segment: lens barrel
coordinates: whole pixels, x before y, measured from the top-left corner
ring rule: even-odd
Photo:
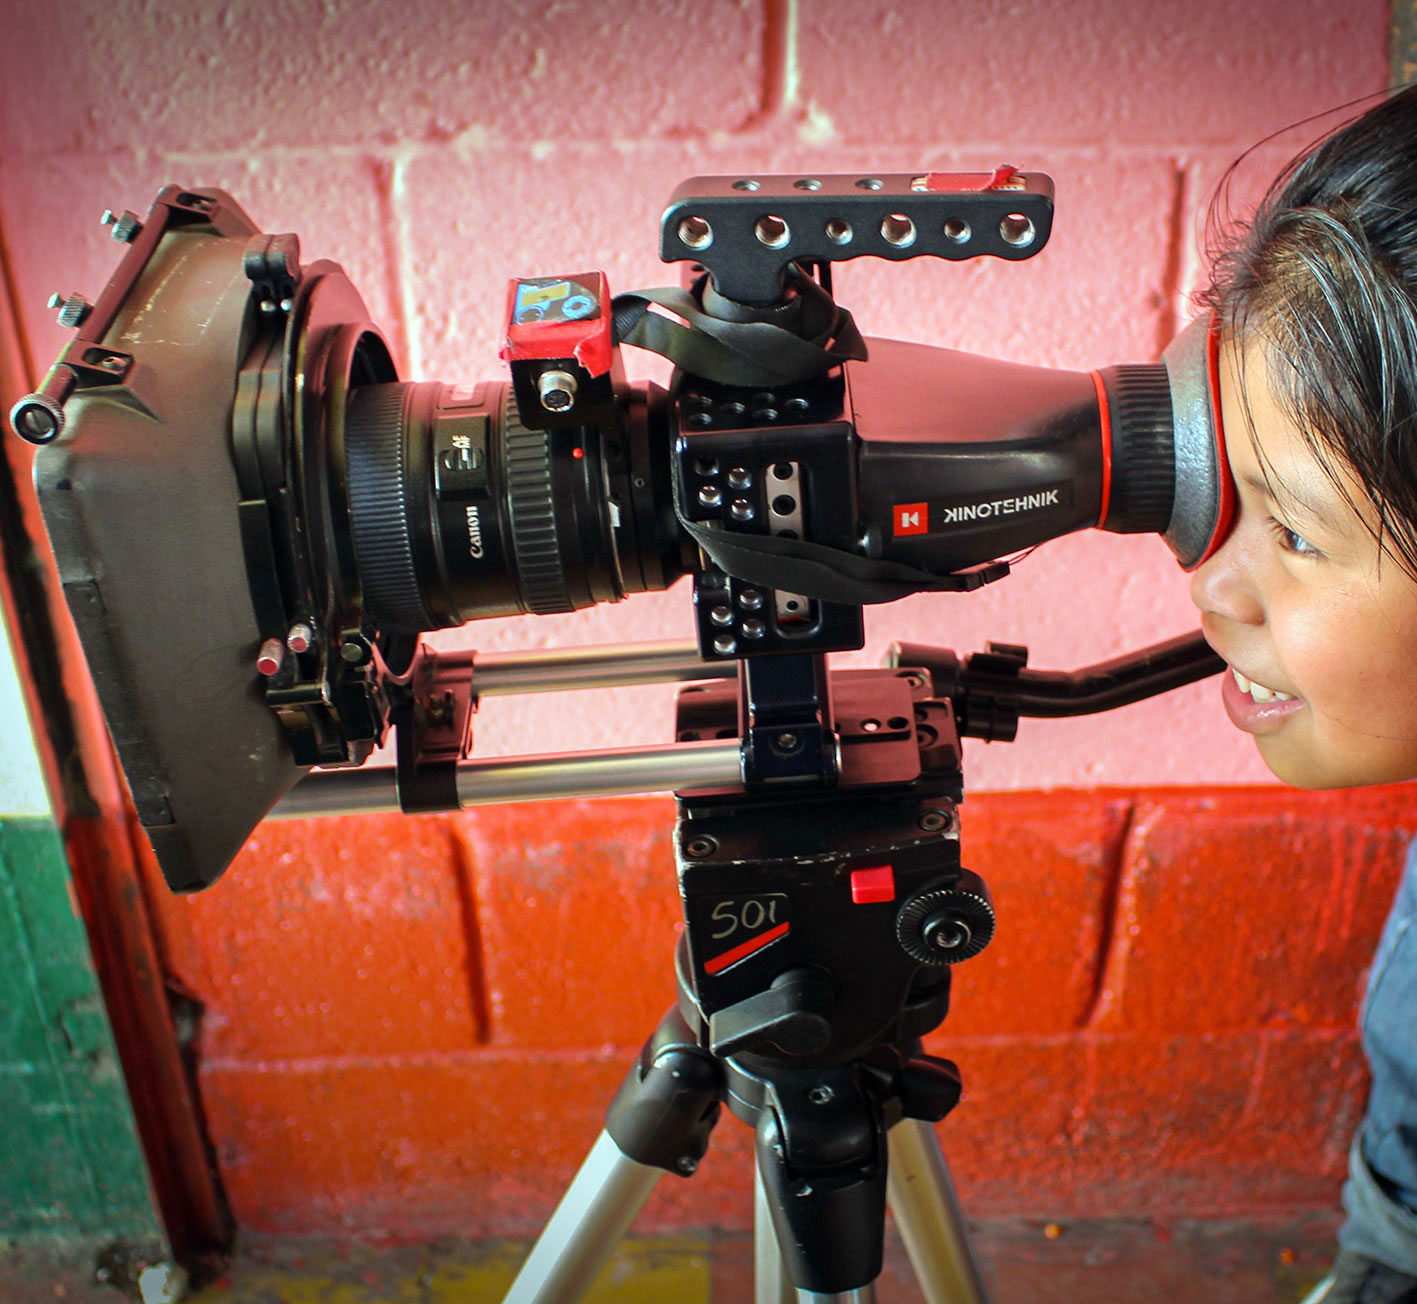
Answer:
[[[643,404],[626,431],[604,432],[594,426],[538,431],[521,422],[510,386],[499,383],[464,385],[425,382],[364,385],[350,391],[343,425],[350,526],[363,608],[383,631],[411,634],[494,616],[572,611],[670,583],[680,572],[676,531],[666,537],[652,505],[655,484],[665,473],[653,465]]]

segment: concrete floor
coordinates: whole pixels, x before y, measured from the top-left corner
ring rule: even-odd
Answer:
[[[1334,1216],[1318,1214],[1262,1221],[1100,1221],[1061,1225],[1027,1221],[987,1223],[973,1228],[975,1246],[986,1266],[994,1304],[1180,1304],[1296,1304],[1323,1272],[1333,1249]],[[193,1304],[481,1304],[501,1300],[527,1247],[503,1243],[488,1245],[450,1243],[414,1248],[282,1241],[244,1244],[215,1278],[189,1297]],[[586,1301],[593,1304],[744,1304],[752,1299],[752,1238],[739,1234],[675,1239],[636,1239],[625,1242]],[[9,1304],[115,1304],[121,1297],[112,1287],[95,1282],[92,1254],[0,1248],[0,1299]],[[879,1304],[919,1304],[921,1297],[899,1243],[888,1240],[886,1269],[878,1284]]]

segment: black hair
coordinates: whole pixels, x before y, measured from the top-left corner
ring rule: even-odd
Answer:
[[[1417,577],[1417,86],[1394,93],[1301,153],[1276,179],[1248,223],[1230,227],[1219,250],[1212,249],[1212,281],[1200,300],[1216,312],[1222,329],[1237,342],[1257,341],[1264,350],[1275,398],[1335,482],[1344,488],[1336,467],[1346,467],[1364,487],[1377,516],[1377,542],[1407,571]]]

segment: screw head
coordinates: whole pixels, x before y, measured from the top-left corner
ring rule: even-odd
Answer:
[[[31,443],[40,444],[48,443],[57,437],[63,428],[64,418],[63,408],[45,395],[35,394],[20,400],[11,411],[11,424],[16,433]]]
[[[573,406],[578,386],[575,376],[562,370],[556,369],[544,372],[540,375],[538,383],[541,404],[547,410],[553,412],[566,412]]]
[[[685,856],[695,859],[701,859],[712,855],[717,849],[717,844],[715,839],[706,836],[694,838],[684,845]]]
[[[774,745],[777,750],[784,753],[791,752],[798,748],[799,742],[797,735],[790,733],[783,733],[776,736],[774,740]]]
[[[926,919],[921,927],[921,936],[926,945],[935,951],[947,954],[962,950],[967,947],[972,938],[972,931],[965,922],[951,912],[939,912]]]
[[[130,243],[142,228],[142,222],[138,215],[130,210],[124,210],[120,215],[110,209],[106,209],[100,219],[103,225],[111,227],[111,235],[113,239],[122,243]]]
[[[58,305],[58,325],[67,328],[75,328],[82,324],[91,312],[92,306],[82,294],[73,293],[62,299]],[[50,307],[56,306],[52,298]]]
[[[825,1084],[820,1084],[808,1089],[807,1098],[811,1103],[819,1105],[830,1103],[835,1097],[834,1089]]]
[[[696,1172],[698,1165],[698,1161],[693,1157],[689,1155],[682,1155],[676,1161],[676,1167],[679,1172],[687,1176],[692,1175]]]
[[[947,829],[950,823],[949,817],[945,812],[937,810],[926,811],[919,819],[918,825],[922,830],[932,832]]]

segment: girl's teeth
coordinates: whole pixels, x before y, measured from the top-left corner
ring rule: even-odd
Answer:
[[[1292,700],[1292,695],[1268,688],[1249,680],[1238,671],[1231,667],[1232,675],[1237,685],[1241,691],[1251,696],[1253,700],[1259,703],[1267,703],[1273,701],[1287,701]]]

